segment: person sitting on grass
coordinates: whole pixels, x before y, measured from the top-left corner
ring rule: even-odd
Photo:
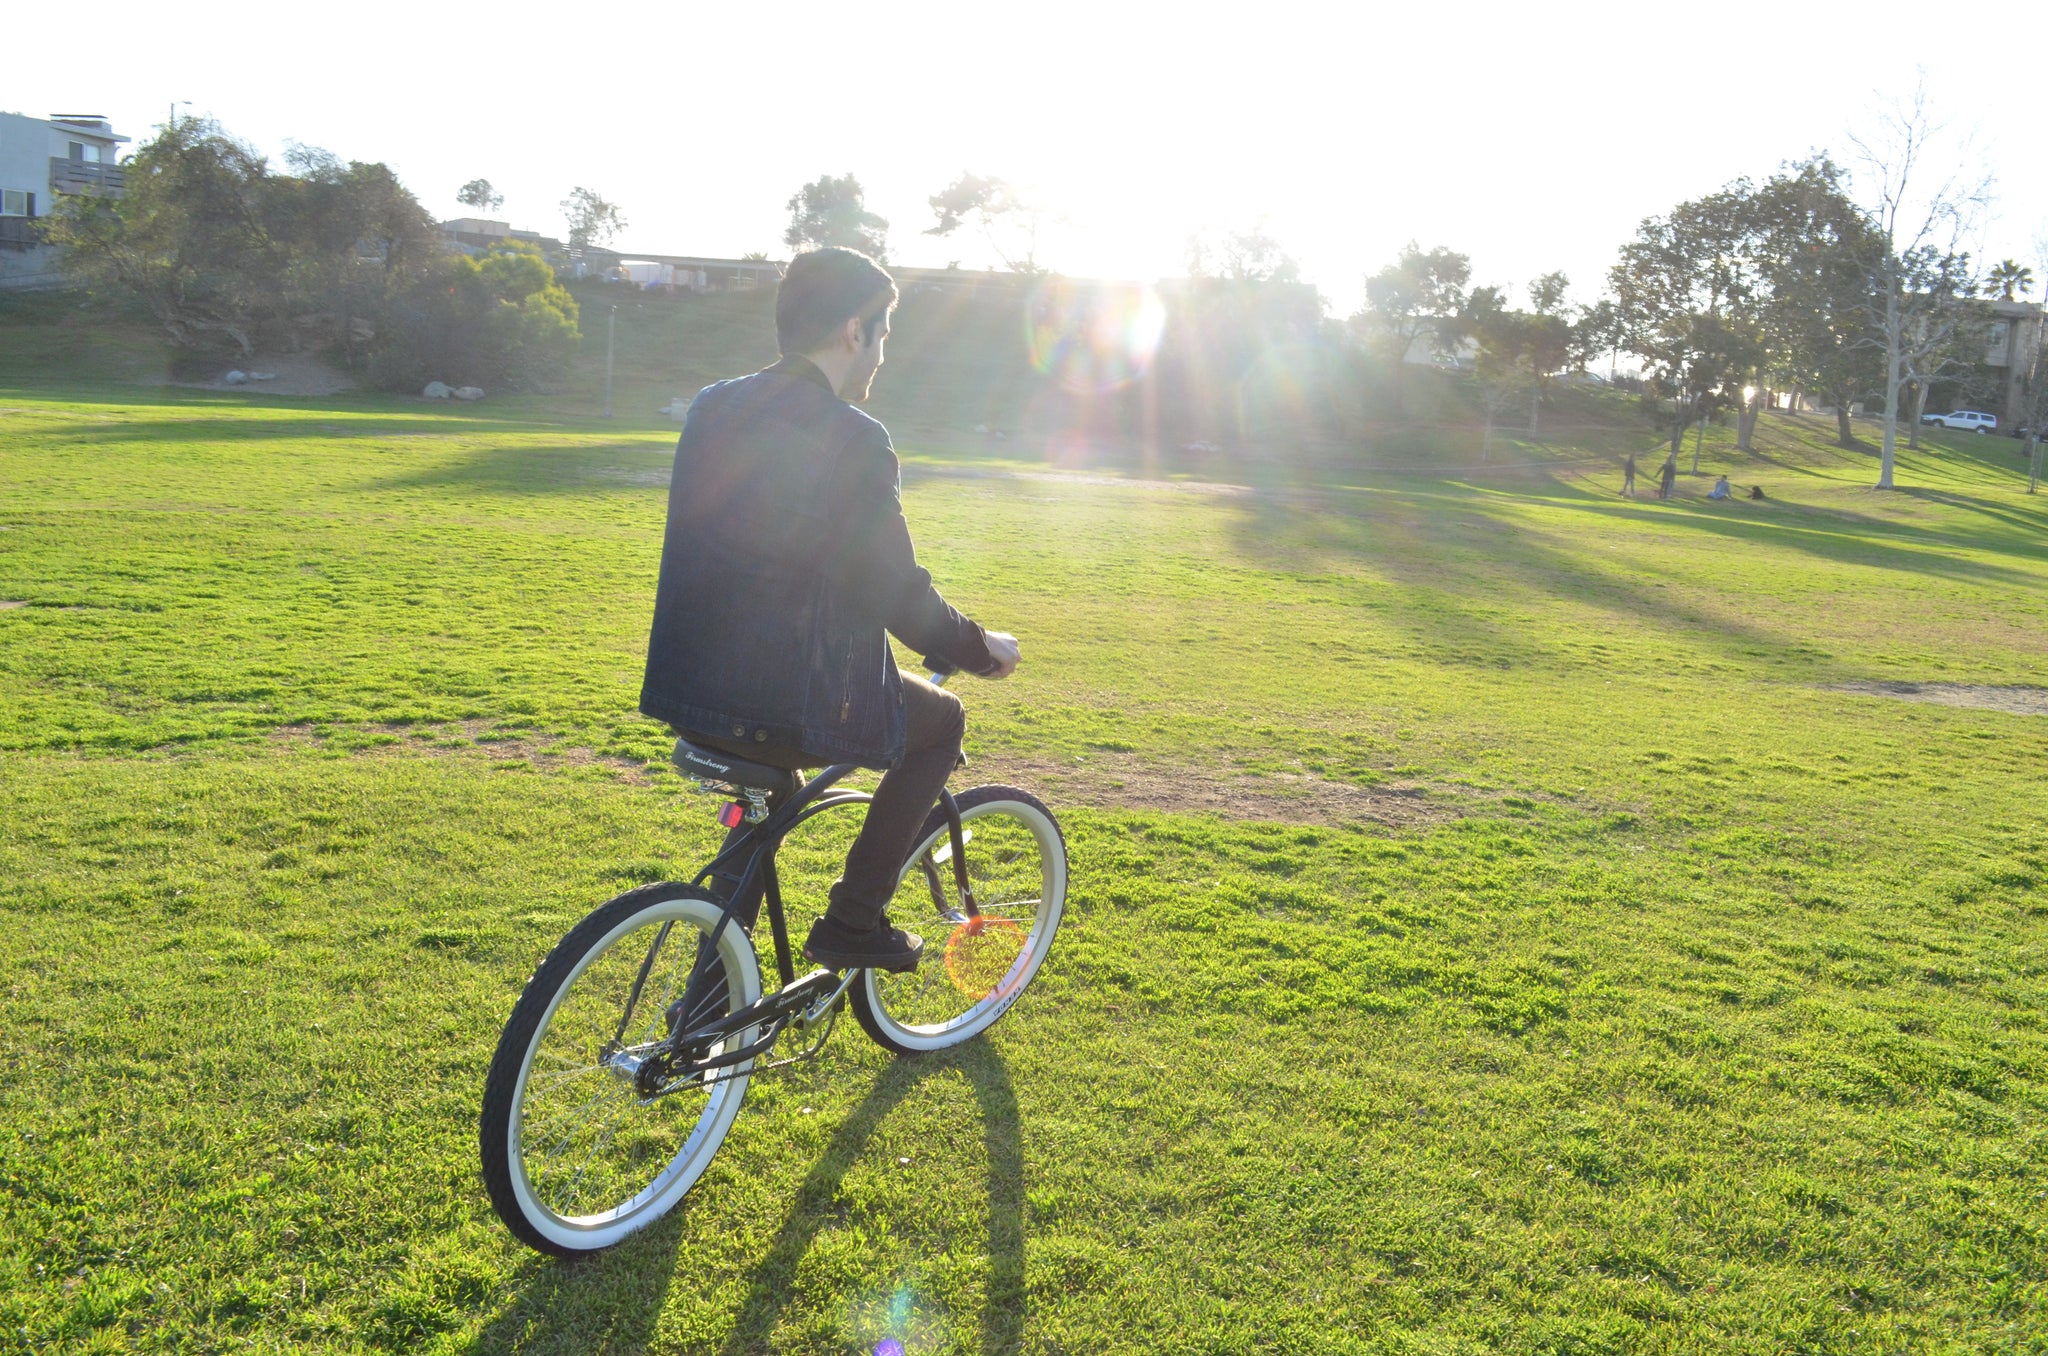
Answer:
[[[959,697],[895,666],[885,631],[924,655],[987,678],[1006,678],[1020,662],[1016,638],[980,627],[946,602],[917,561],[901,506],[898,462],[884,425],[853,407],[866,398],[882,357],[898,292],[890,275],[864,253],[830,246],[794,257],[775,298],[780,360],[763,371],[708,386],[690,403],[676,453],[640,709],[698,744],[749,761],[792,770],[844,762],[885,770],[824,912],[802,947],[806,958],[828,968],[916,969],[923,939],[892,926],[884,913],[914,839],[960,755],[966,717]],[[735,918],[751,929],[761,902],[758,889],[735,903]],[[727,847],[748,829],[733,827]]]
[[[1732,493],[1728,477],[1724,474],[1719,477],[1709,493],[1708,498],[1712,500],[1722,500],[1729,499]]]

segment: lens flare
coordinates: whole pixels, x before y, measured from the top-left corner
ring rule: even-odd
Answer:
[[[1108,393],[1142,378],[1157,352],[1165,323],[1165,308],[1152,287],[1137,283],[1101,283],[1084,285],[1054,277],[1036,287],[1026,308],[1027,337],[1035,369],[1076,394]]]
[[[884,1339],[875,1346],[874,1356],[905,1356],[905,1349],[901,1342],[894,1337]]]
[[[949,935],[944,946],[944,964],[949,979],[960,992],[975,1000],[986,997],[996,989],[1022,952],[1026,941],[1026,931],[1012,920],[983,915],[969,918]]]

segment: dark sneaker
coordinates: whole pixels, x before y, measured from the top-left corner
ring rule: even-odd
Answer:
[[[921,957],[923,938],[892,926],[885,914],[874,928],[864,931],[849,929],[827,915],[814,924],[802,949],[802,954],[814,963],[835,970],[866,968],[903,972],[915,970]]]

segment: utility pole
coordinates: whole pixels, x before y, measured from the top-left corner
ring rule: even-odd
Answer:
[[[605,388],[605,397],[603,417],[609,419],[613,417],[613,363],[615,340],[617,304],[613,304],[609,307]]]

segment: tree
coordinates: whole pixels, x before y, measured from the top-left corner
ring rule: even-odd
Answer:
[[[1528,432],[1531,437],[1537,435],[1541,403],[1549,394],[1554,376],[1569,366],[1577,349],[1572,333],[1572,322],[1565,317],[1565,297],[1570,283],[1567,275],[1559,270],[1540,276],[1529,285],[1531,311],[1523,318],[1521,348],[1529,371],[1532,388]]]
[[[1300,282],[1299,265],[1261,225],[1250,230],[1229,234],[1222,243],[1223,278],[1240,282],[1295,284]]]
[[[482,212],[494,212],[502,206],[504,198],[487,179],[479,178],[465,183],[455,196],[459,203]]]
[[[792,217],[782,240],[792,250],[836,246],[858,250],[878,260],[886,260],[887,220],[864,209],[863,190],[853,174],[836,177],[825,175],[805,185],[785,203]]]
[[[1569,328],[1566,364],[1571,371],[1584,372],[1596,356],[1603,353],[1612,354],[1621,344],[1620,328],[1614,302],[1607,297],[1579,309]]]
[[[1675,462],[1686,429],[1730,401],[1760,360],[1754,259],[1748,247],[1750,185],[1740,181],[1702,199],[1681,204],[1665,217],[1645,219],[1609,274],[1623,346],[1646,361],[1650,394],[1673,401],[1669,459]]]
[[[2010,259],[2005,259],[1989,271],[1986,278],[1989,287],[1997,293],[1999,299],[2009,303],[2022,298],[2030,290],[2034,280],[2033,270]]]
[[[1867,220],[1848,195],[1842,170],[1823,154],[1791,167],[1770,179],[1755,194],[1750,205],[1752,244],[1766,293],[1761,308],[1766,378],[1824,396],[1836,409],[1838,444],[1855,449],[1849,410],[1856,398],[1881,383],[1880,363],[1863,304],[1868,286],[1866,268],[1874,246]],[[1755,416],[1753,399],[1745,410],[1738,446],[1747,451]]]
[[[618,235],[628,224],[619,207],[587,188],[576,186],[570,196],[559,204],[568,222],[567,242],[573,248],[581,249],[604,244]]]
[[[272,179],[272,191],[280,199],[273,212],[289,248],[289,286],[293,294],[313,300],[334,322],[333,335],[345,361],[353,368],[363,355],[361,344],[372,340],[395,298],[419,284],[443,254],[443,238],[424,209],[386,165],[342,161],[325,150],[292,143],[286,157],[295,177]]]
[[[455,384],[533,386],[560,371],[580,339],[578,306],[533,242],[515,239],[498,242],[483,256],[443,255],[436,269],[396,308],[391,324],[381,333],[371,366],[377,384],[394,389],[415,389],[429,378]]]
[[[1930,382],[1951,366],[1982,319],[1981,311],[1969,304],[1978,289],[1968,253],[1960,247],[1988,200],[1988,180],[1954,173],[1928,191],[1923,183],[1931,144],[1941,129],[1932,122],[1923,87],[1884,116],[1875,140],[1855,142],[1870,189],[1863,209],[1871,229],[1871,253],[1866,265],[1865,315],[1882,346],[1884,417],[1878,489],[1892,489],[1901,394],[1908,382]]]
[[[189,117],[174,121],[124,163],[125,189],[119,199],[88,193],[63,199],[46,227],[53,242],[66,247],[65,268],[88,287],[116,287],[138,297],[179,346],[194,347],[226,337],[246,356],[255,350],[259,329],[285,312],[282,271],[266,220],[263,186],[267,171],[262,158],[207,119]]]
[[[1540,397],[1537,376],[1538,331],[1555,319],[1508,310],[1497,304],[1498,292],[1481,288],[1480,306],[1472,319],[1471,334],[1479,347],[1474,370],[1486,419],[1482,458],[1490,458],[1491,442],[1500,416],[1527,396],[1531,401],[1531,435],[1535,424],[1534,404]]]
[[[1396,411],[1405,410],[1405,366],[1408,355],[1419,341],[1438,354],[1449,351],[1461,336],[1460,322],[1468,301],[1465,289],[1470,277],[1469,257],[1441,247],[1425,252],[1412,240],[1395,261],[1366,280],[1367,307],[1352,318],[1353,327],[1361,332],[1393,374]]]
[[[245,358],[263,344],[297,348],[309,326],[328,326],[352,359],[356,330],[374,327],[393,298],[416,281],[439,255],[438,233],[422,207],[383,164],[343,163],[326,151],[294,144],[286,156],[294,175],[274,174],[264,159],[205,119],[173,120],[127,162],[123,196],[68,196],[52,219],[52,237],[68,247],[65,266],[89,286],[119,288],[140,300],[179,345],[196,349],[230,342]]]
[[[1537,315],[1550,316],[1559,316],[1563,314],[1565,297],[1569,287],[1569,278],[1563,271],[1556,271],[1539,276],[1528,285],[1532,311]]]
[[[1527,312],[1508,309],[1498,288],[1476,288],[1467,301],[1462,324],[1479,351],[1474,366],[1487,416],[1487,447],[1499,415],[1514,401],[1528,399],[1527,436],[1534,437],[1538,431],[1541,401],[1548,392],[1553,375],[1568,364],[1572,352],[1571,325],[1560,313],[1567,281],[1561,272],[1540,277],[1530,288],[1533,309]]]
[[[978,227],[992,252],[1013,272],[1033,275],[1043,272],[1035,260],[1042,213],[1005,180],[966,173],[928,200],[937,222],[923,233],[944,239],[969,222]]]
[[[2048,353],[2044,353],[2044,340],[2048,340],[2039,324],[2030,327],[2033,338],[2033,352],[2026,355],[2028,370],[2018,411],[2025,431],[2024,449],[2029,468],[2028,494],[2036,493],[2041,474],[2043,425],[2048,422]],[[2021,355],[2015,351],[2012,356],[2015,363],[2021,361]]]

